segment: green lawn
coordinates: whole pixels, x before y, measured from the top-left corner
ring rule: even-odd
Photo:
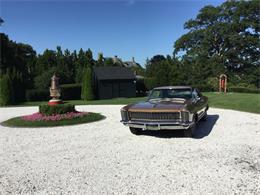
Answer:
[[[209,103],[210,107],[222,108],[226,109],[230,109],[248,112],[256,113],[260,113],[260,94],[235,93],[222,94],[211,92],[202,93],[209,98]],[[143,97],[140,97],[136,98],[119,98],[107,100],[99,100],[87,101],[77,100],[67,101],[70,103],[77,105],[113,105],[122,104],[122,105],[136,102],[145,100],[147,98]],[[19,105],[22,106],[35,106],[41,104],[45,104],[48,102],[26,102]]]
[[[209,105],[212,107],[228,109],[236,110],[241,111],[256,113],[260,113],[260,94],[237,93],[232,93],[222,94],[209,92],[205,93],[202,93],[209,98]]]

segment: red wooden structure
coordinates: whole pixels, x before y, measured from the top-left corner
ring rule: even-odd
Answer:
[[[227,91],[227,75],[223,74],[221,74],[219,78],[219,92],[223,92],[226,93]]]

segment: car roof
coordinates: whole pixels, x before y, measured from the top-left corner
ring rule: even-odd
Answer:
[[[189,86],[163,86],[161,87],[157,87],[153,89],[193,89],[193,87]]]

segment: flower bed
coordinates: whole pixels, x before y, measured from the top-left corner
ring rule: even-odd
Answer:
[[[63,114],[50,115],[48,116],[44,115],[39,112],[35,113],[31,115],[22,116],[21,119],[25,121],[54,121],[67,120],[75,118],[79,118],[84,116],[88,114],[88,112],[79,112],[75,111],[77,112],[70,112]]]
[[[31,115],[22,116],[13,118],[10,119],[1,123],[1,125],[11,127],[53,127],[58,126],[73,125],[85,123],[88,123],[101,120],[105,118],[104,116],[98,113],[86,112],[75,112],[71,113],[72,112],[65,114],[59,114],[47,116],[40,113],[35,113]]]

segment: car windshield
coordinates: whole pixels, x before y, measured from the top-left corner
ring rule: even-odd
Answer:
[[[192,96],[191,89],[189,88],[186,88],[182,89],[156,89],[152,90],[151,94],[149,95],[148,100],[157,99],[158,99],[171,98],[169,99],[176,98],[188,99],[192,98]]]

